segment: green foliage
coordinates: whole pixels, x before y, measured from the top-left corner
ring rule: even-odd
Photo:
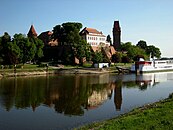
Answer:
[[[93,63],[98,63],[103,62],[103,57],[102,52],[98,51],[96,51],[93,55],[92,59]]]
[[[136,46],[134,44],[133,46],[131,42],[123,43],[121,46],[121,50],[125,52],[126,52],[127,56],[129,59],[129,61],[135,61],[137,57],[144,57],[144,59],[147,59],[151,53],[153,58],[154,57],[160,58],[161,54],[160,49],[152,45],[148,46],[147,47],[147,43],[145,41],[141,40],[140,40]]]
[[[61,25],[56,25],[53,29],[53,37],[54,39],[58,39],[60,45],[73,45],[77,44],[80,40],[80,37],[79,32],[82,27],[82,24],[80,23],[70,22],[66,22],[68,23],[64,23]]]
[[[35,44],[31,42],[30,42],[28,38],[21,34],[15,34],[13,40],[13,41],[20,49],[20,62],[24,64],[29,61],[30,61],[34,58],[36,51],[35,53],[36,48]]]
[[[62,59],[63,63],[67,65],[74,65],[74,53],[72,52],[72,48],[69,46],[65,46],[64,48],[63,46],[63,50]]]
[[[136,46],[140,47],[142,49],[146,50],[147,49],[147,45],[146,41],[140,40],[137,44]]]
[[[10,61],[10,64],[16,65],[15,64],[19,63],[20,51],[19,47],[15,44],[17,43],[10,42],[6,43],[8,44],[8,50],[7,54],[8,52],[8,57]]]
[[[121,61],[122,59],[122,63],[131,63],[131,59],[126,55],[123,55]]]
[[[75,54],[75,56],[79,59],[81,64],[83,63],[83,58],[87,58],[85,59],[89,61],[91,57],[91,47],[86,41],[81,38],[80,39],[79,43],[75,46],[75,51],[76,49]]]
[[[58,39],[59,43],[61,46],[65,46],[68,45],[73,50],[66,52],[68,51],[64,52],[63,51],[64,57],[67,56],[64,60],[66,60],[63,62],[70,63],[69,61],[73,61],[72,58],[77,57],[82,65],[83,61],[83,58],[86,58],[88,61],[91,57],[91,48],[88,43],[84,40],[82,38],[79,34],[80,29],[82,28],[82,24],[80,23],[70,22],[66,22],[68,23],[63,23],[62,25],[58,25],[53,28],[53,35],[54,39]]]
[[[127,54],[128,60],[126,57],[126,60],[131,61],[135,61],[137,56],[139,55],[145,58],[147,58],[148,57],[146,52],[145,51],[145,50],[140,47],[134,45],[133,46],[131,42],[126,42],[128,43],[123,43],[121,46],[121,50]]]
[[[120,63],[122,60],[121,61],[122,57],[122,56],[120,52],[118,52],[112,55],[112,62],[116,63]]]
[[[156,47],[153,45],[147,46],[147,45],[146,41],[141,41],[143,40],[139,41],[137,45],[135,45],[143,49],[144,49],[146,54],[149,55],[151,54],[152,57],[160,58],[161,54],[160,49]]]
[[[10,35],[6,32],[5,32],[3,36],[1,38],[1,42],[0,47],[1,45],[0,50],[0,55],[2,64],[11,65],[17,64],[19,61],[20,53],[19,46],[18,48],[17,44],[12,42],[11,39]]]
[[[34,49],[33,52],[35,51],[34,60],[39,60],[39,58],[43,57],[43,51],[44,43],[42,42],[43,41],[37,38],[31,38],[29,39],[31,43],[31,44],[35,45],[35,48],[32,49]]]
[[[2,64],[10,65],[13,64],[23,63],[23,64],[34,59],[34,58],[37,59],[43,56],[43,51],[42,53],[43,46],[43,42],[40,40],[36,38],[32,38],[30,39],[25,36],[26,35],[20,34],[15,34],[12,40],[11,39],[10,35],[7,34],[9,33],[3,33],[5,34],[1,37],[0,38],[0,60]]]
[[[146,52],[147,54],[151,54],[151,58],[152,57],[160,58],[161,54],[160,49],[152,45],[150,45],[149,47],[148,45]]]
[[[110,35],[108,35],[106,41],[110,43],[110,45],[112,45],[112,41]]]

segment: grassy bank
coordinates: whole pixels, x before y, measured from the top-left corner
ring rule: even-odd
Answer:
[[[15,70],[14,67],[15,66],[4,66],[3,70],[1,67],[0,72],[0,77],[4,77],[19,76],[23,76],[40,75],[44,75],[48,73],[52,73],[71,74],[73,73],[78,74],[93,74],[110,73],[118,73],[116,66],[130,67],[128,66],[131,64],[127,64],[117,63],[119,64],[115,64],[115,65],[108,68],[100,69],[96,68],[92,68],[92,64],[84,64],[84,66],[67,66],[61,65],[60,67],[56,66],[49,66],[48,69],[45,65],[47,64],[41,64],[41,66],[32,64],[18,65],[17,66]]]
[[[140,108],[135,109],[127,114],[122,115],[114,119],[109,120],[101,122],[96,123],[86,126],[79,128],[82,130],[89,130],[87,129],[94,130],[136,130],[172,130],[173,128],[173,94],[171,94],[168,98],[162,101],[152,104],[144,106]]]

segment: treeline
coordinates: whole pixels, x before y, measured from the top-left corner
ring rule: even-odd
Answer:
[[[44,45],[43,43],[40,39],[32,37],[33,38],[29,38],[22,34],[15,34],[12,39],[11,37],[6,31],[3,36],[0,37],[0,64],[3,65],[9,65],[24,64],[28,62],[29,61],[36,61],[43,56],[43,50],[42,50]]]
[[[121,45],[119,51],[120,52],[118,52],[112,56],[112,62],[117,63],[122,63],[120,62],[127,63],[133,62],[139,60],[139,58],[144,58],[146,60],[150,58],[150,57],[153,58],[159,58],[161,57],[161,53],[159,48],[158,48],[153,45],[147,45],[146,41],[141,40],[135,45],[134,45],[130,42],[125,43],[121,43]]]
[[[28,37],[22,34],[15,34],[12,39],[11,37],[6,31],[3,36],[0,37],[0,64],[3,65],[9,65],[24,64],[30,61],[34,62],[41,61],[52,61],[57,62],[61,61],[62,64],[74,64],[75,62],[74,61],[76,57],[79,61],[79,65],[80,63],[82,65],[84,61],[90,61],[94,63],[105,62],[112,62],[116,63],[118,62],[122,62],[126,63],[135,61],[136,59],[140,57],[145,57],[143,58],[147,59],[151,53],[153,58],[154,57],[160,58],[161,54],[160,49],[152,45],[150,46],[149,47],[145,41],[139,41],[137,45],[131,45],[133,44],[129,42],[125,43],[122,43],[117,53],[113,55],[111,59],[108,59],[108,58],[104,52],[109,48],[105,48],[104,49],[102,45],[100,45],[100,49],[98,51],[94,52],[89,44],[81,37],[79,33],[82,28],[82,23],[68,22],[60,25],[56,25],[53,29],[53,35],[50,37],[53,39],[58,39],[58,45],[57,47],[50,47],[46,48],[44,45],[43,41],[33,36],[34,37]],[[111,42],[111,38],[109,34],[107,38],[109,42]],[[52,54],[53,52],[52,56],[49,56],[51,52]],[[51,50],[53,48],[55,51]],[[61,49],[56,49],[59,48]]]

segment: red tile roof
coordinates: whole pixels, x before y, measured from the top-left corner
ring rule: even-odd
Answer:
[[[33,25],[31,25],[31,26],[28,33],[28,37],[37,37],[37,34]]]
[[[93,28],[89,28],[85,27],[81,32],[82,33],[89,33],[98,34],[102,35],[102,32],[100,32],[97,30]]]
[[[86,28],[85,30],[89,33],[101,34],[103,33],[98,31],[98,30],[91,28]]]
[[[104,36],[105,37],[102,32],[100,32],[97,30],[93,28],[89,28],[85,27],[80,33],[80,35],[87,34],[94,36]]]

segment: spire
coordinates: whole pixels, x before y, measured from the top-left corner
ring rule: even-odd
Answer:
[[[37,34],[33,25],[31,25],[31,26],[27,35],[29,36],[27,37],[37,37]]]

